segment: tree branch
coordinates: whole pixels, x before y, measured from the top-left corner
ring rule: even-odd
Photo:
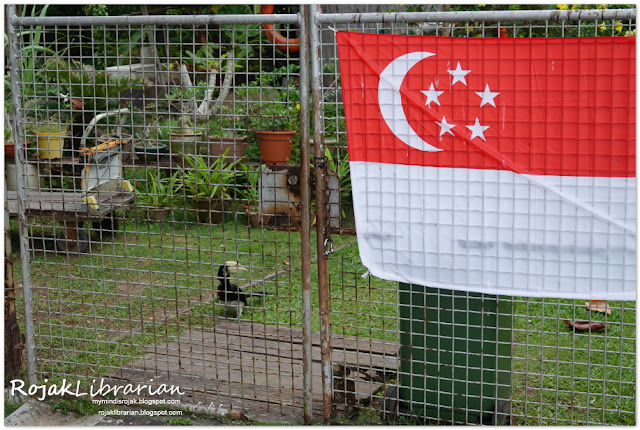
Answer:
[[[210,105],[212,102],[211,98],[213,95],[213,91],[208,92],[203,102],[198,109],[197,114],[204,120],[212,115],[217,115],[221,108],[222,104],[228,95],[230,91],[234,74],[235,66],[235,61],[233,51],[228,51],[227,66],[225,72],[225,76],[218,99],[213,103],[215,103],[211,108]],[[215,86],[215,81],[213,84],[209,83],[212,87]]]

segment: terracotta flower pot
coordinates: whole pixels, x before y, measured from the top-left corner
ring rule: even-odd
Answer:
[[[148,215],[148,219],[151,221],[162,221],[166,220],[171,212],[172,208],[167,207],[164,207],[160,208],[147,208]]]
[[[170,150],[174,158],[180,166],[187,167],[185,161],[185,157],[198,155],[200,151],[202,143],[201,141],[202,137],[202,133],[186,134],[180,134],[170,133]]]
[[[228,164],[240,160],[245,154],[248,140],[247,136],[231,137],[220,137],[210,136],[208,139],[208,151],[206,155],[208,156],[209,163],[213,162],[227,151],[228,151],[224,159],[224,163]]]
[[[270,131],[258,131],[260,151],[263,163],[269,165],[286,165],[291,156],[292,146],[295,135],[295,130],[287,130],[283,131],[278,131],[274,132]]]
[[[207,224],[221,224],[224,219],[224,201],[222,198],[218,199],[200,198],[198,197],[193,199],[194,208],[197,212],[197,216],[200,223]]]
[[[7,159],[11,159],[15,158],[15,144],[12,142],[5,142],[5,158]]]
[[[247,206],[248,205],[243,205],[246,214],[248,219],[249,225],[252,228],[257,228],[261,227],[262,223],[261,217],[259,212],[256,208]]]

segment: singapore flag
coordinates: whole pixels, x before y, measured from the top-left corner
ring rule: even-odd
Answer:
[[[372,274],[385,279],[456,290],[509,295],[587,299],[636,300],[635,38],[620,37],[546,38],[462,38],[406,36],[341,32],[337,33],[358,240],[362,262]]]

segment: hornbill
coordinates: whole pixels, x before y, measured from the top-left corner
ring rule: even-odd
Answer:
[[[246,292],[236,285],[231,282],[231,276],[240,271],[246,271],[248,270],[235,261],[227,261],[218,269],[218,278],[220,282],[217,292],[217,297],[224,305],[225,310],[224,315],[226,318],[229,308],[233,309],[238,319],[242,317],[242,309],[247,303],[247,299],[251,297],[270,295],[265,292]]]

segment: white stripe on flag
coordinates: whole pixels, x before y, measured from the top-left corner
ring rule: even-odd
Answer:
[[[539,175],[534,176],[520,175],[510,171],[412,166],[385,163],[350,162],[359,248],[363,264],[377,277],[428,286],[468,291],[519,296],[621,300],[636,300],[636,235],[628,228],[636,224],[636,178],[575,177]]]

